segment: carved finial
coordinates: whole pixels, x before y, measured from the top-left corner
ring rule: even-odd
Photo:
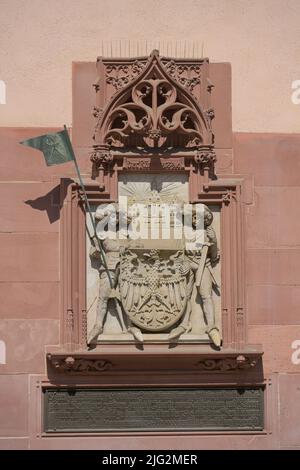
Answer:
[[[157,56],[158,58],[159,54],[159,50],[158,49],[154,49],[154,51],[153,49],[150,55],[150,57]]]

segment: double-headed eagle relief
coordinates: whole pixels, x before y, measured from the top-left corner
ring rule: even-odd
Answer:
[[[164,331],[175,325],[182,317],[188,307],[192,283],[192,272],[190,267],[185,261],[183,252],[177,251],[172,254],[168,252],[157,249],[153,249],[146,252],[139,250],[134,253],[132,250],[126,250],[121,257],[120,266],[120,297],[124,310],[132,323],[143,330],[154,333]]]
[[[109,341],[110,336],[117,340],[142,342],[149,341],[162,341],[167,342],[197,340],[197,338],[211,342],[217,347],[221,347],[221,330],[217,315],[214,299],[219,293],[216,279],[215,268],[219,260],[219,253],[216,233],[212,226],[213,213],[208,207],[203,205],[204,217],[204,234],[203,243],[193,249],[180,240],[176,243],[172,240],[144,240],[118,239],[119,215],[116,210],[116,235],[114,239],[108,231],[103,243],[108,268],[99,263],[99,283],[94,321],[88,336],[88,342],[90,346],[102,341]],[[109,215],[103,207],[99,206],[95,214],[96,221],[101,222]],[[89,253],[92,260],[100,259],[97,247],[92,244]],[[150,197],[158,202],[159,196],[153,190]],[[192,228],[196,230],[196,217],[192,216]],[[114,317],[114,321],[109,317]]]

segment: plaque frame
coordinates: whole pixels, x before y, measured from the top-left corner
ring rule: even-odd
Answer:
[[[77,387],[98,388],[130,388],[149,387],[149,382],[146,377],[143,381],[139,374],[135,375],[121,375],[115,378],[92,377],[73,377],[69,376],[60,381],[51,379],[43,375],[30,377],[30,392],[31,396],[29,414],[30,437],[33,448],[44,448],[45,444],[51,448],[59,443],[61,438],[73,437],[79,439],[78,444],[83,437],[88,437],[98,443],[99,437],[108,438],[130,436],[138,436],[142,439],[156,436],[166,438],[179,436],[184,439],[196,439],[201,436],[254,435],[275,438],[277,434],[276,419],[276,409],[278,385],[276,374],[262,382],[260,380],[256,381],[251,377],[244,381],[239,381],[239,385],[246,387],[261,386],[265,387],[264,396],[264,431],[191,431],[187,432],[177,431],[158,431],[148,432],[144,431],[132,432],[118,432],[62,433],[52,434],[44,432],[43,413],[43,389],[47,388],[68,387],[72,389]],[[179,372],[168,377],[156,375],[152,377],[150,387],[202,387],[214,388],[219,387],[224,387],[225,381],[224,376],[206,378],[202,376],[188,375],[183,382]],[[237,387],[236,377],[231,375],[226,377],[226,387]]]
[[[162,433],[167,432],[254,432],[263,432],[265,427],[264,424],[265,415],[264,406],[264,385],[254,386],[234,387],[230,386],[208,387],[148,387],[116,387],[112,388],[108,387],[82,387],[78,386],[73,388],[63,387],[58,388],[50,387],[43,389],[43,430],[44,434],[49,435],[59,433],[67,434],[80,433],[86,434],[90,432],[95,433],[114,433],[118,432],[133,433],[147,432],[151,433],[156,432]],[[190,426],[164,427],[131,427],[130,425],[118,428],[117,427],[98,429],[87,428],[77,429],[67,428],[58,430],[54,428],[49,429],[49,419],[47,415],[47,410],[49,407],[49,398],[48,391],[68,392],[72,395],[74,392],[95,391],[106,392],[116,392],[116,394],[124,392],[130,395],[130,392],[136,392],[141,393],[154,392],[161,393],[169,391],[170,393],[183,392],[188,395],[190,391],[200,392],[200,394],[205,390],[209,391],[213,393],[217,391],[216,397],[219,391],[226,392],[226,390],[237,391],[241,391],[260,390],[262,394],[259,398],[261,398],[259,414],[258,421],[262,420],[262,426],[253,427],[231,427],[227,426],[211,427]]]

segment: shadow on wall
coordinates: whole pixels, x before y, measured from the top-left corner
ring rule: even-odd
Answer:
[[[73,179],[64,179],[64,184],[55,186],[53,189],[46,194],[36,199],[24,201],[24,203],[30,205],[34,209],[42,211],[46,211],[50,224],[51,224],[58,220],[60,216],[60,211],[63,205],[64,200],[67,194],[67,189],[70,184],[73,183]]]

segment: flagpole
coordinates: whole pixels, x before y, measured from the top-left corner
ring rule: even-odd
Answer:
[[[102,244],[102,240],[99,240],[97,235],[95,222],[92,214],[90,205],[87,196],[84,185],[78,165],[76,158],[71,141],[69,135],[66,125],[64,125],[65,135],[66,133],[68,147],[71,154],[73,158],[75,166],[79,180],[81,188],[83,192],[84,198],[89,214],[94,231],[94,235],[97,241],[99,250],[105,270],[106,270],[111,287],[113,287],[113,284],[110,273],[108,268],[104,251]]]

